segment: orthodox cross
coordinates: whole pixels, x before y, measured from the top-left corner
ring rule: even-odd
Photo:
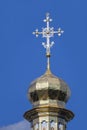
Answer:
[[[42,20],[45,22],[46,22],[46,27],[41,29],[43,30],[40,32],[39,33],[38,29],[34,30],[36,31],[32,33],[35,34],[37,38],[39,35],[42,35],[43,38],[46,38],[46,43],[42,42],[42,44],[44,47],[45,49],[46,47],[46,55],[48,59],[48,67],[49,69],[49,64],[50,50],[53,45],[54,45],[54,41],[51,42],[50,40],[52,36],[53,38],[54,34],[58,34],[59,37],[65,32],[59,27],[57,31],[55,31],[53,27],[50,27],[50,23],[52,20],[51,18],[50,20],[49,13],[46,14],[46,19]]]

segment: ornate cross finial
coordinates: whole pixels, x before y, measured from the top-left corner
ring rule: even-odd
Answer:
[[[39,35],[42,35],[43,38],[46,38],[46,43],[42,42],[42,44],[44,47],[45,49],[46,47],[46,55],[48,58],[48,62],[49,62],[50,52],[50,50],[54,43],[54,41],[51,42],[50,40],[52,36],[53,38],[54,34],[58,34],[59,37],[65,32],[59,27],[57,31],[55,31],[53,27],[50,27],[50,23],[52,20],[51,18],[50,20],[49,13],[46,14],[46,19],[42,20],[45,22],[46,22],[46,27],[41,29],[43,30],[40,32],[39,33],[38,29],[34,30],[36,31],[32,33],[36,35],[37,38]],[[48,67],[49,69],[49,66]],[[48,64],[49,64],[49,63],[48,63]]]
[[[56,32],[54,29],[54,28],[49,26],[49,25],[52,20],[51,18],[50,20],[49,13],[46,14],[46,19],[42,20],[45,22],[46,22],[46,27],[44,28],[42,28],[42,32],[39,32],[38,29],[34,30],[36,31],[32,33],[36,35],[36,37],[38,37],[40,33],[43,37],[44,38],[46,38],[46,43],[43,42],[42,44],[44,47],[45,49],[46,47],[46,54],[47,56],[50,55],[50,48],[53,46],[54,42],[52,42],[54,41],[50,42],[50,38],[54,36],[54,34],[58,34],[59,38],[64,32],[65,31],[61,30],[60,26]]]

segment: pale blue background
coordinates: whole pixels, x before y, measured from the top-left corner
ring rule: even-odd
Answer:
[[[41,42],[45,40],[40,38],[36,39],[31,33],[37,28],[41,29],[45,24],[42,20],[44,19],[46,12],[50,13],[53,20],[51,24],[56,30],[60,26],[64,29],[65,33],[60,39],[56,36],[52,39],[55,41],[55,45],[52,50],[51,67],[52,72],[56,75],[62,78],[67,82],[70,87],[72,91],[72,96],[68,103],[67,108],[73,111],[76,115],[73,121],[71,121],[68,125],[69,130],[81,130],[86,129],[87,119],[87,1],[85,0],[0,0],[0,126],[12,124],[19,121],[23,120],[22,116],[25,111],[31,108],[31,106],[27,99],[27,90],[30,82],[41,75],[45,72],[46,64],[45,51],[41,44]]]

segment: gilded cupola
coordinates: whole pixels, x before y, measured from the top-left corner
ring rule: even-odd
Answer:
[[[25,112],[24,114],[24,118],[28,120],[31,124],[31,130],[66,130],[66,128],[67,122],[73,119],[74,115],[72,111],[66,109],[65,106],[71,94],[70,88],[68,86],[65,81],[60,78],[56,76],[51,72],[50,65],[51,47],[52,47],[54,43],[53,40],[51,43],[51,37],[55,36],[54,35],[54,34],[58,34],[58,36],[61,36],[64,31],[60,29],[59,27],[57,31],[54,30],[54,28],[49,26],[49,25],[52,20],[53,19],[50,19],[48,12],[46,15],[46,19],[43,21],[46,22],[46,27],[41,29],[43,30],[40,33],[37,28],[36,31],[32,33],[36,35],[37,38],[40,34],[44,38],[46,38],[46,43],[42,43],[43,47],[46,49],[47,65],[46,71],[43,75],[31,82],[29,87],[28,90],[28,98],[31,102],[33,106],[33,108],[32,109]]]
[[[70,90],[68,86],[62,79],[57,77],[58,76],[53,75],[51,71],[50,70],[50,50],[54,43],[53,41],[51,42],[50,43],[50,38],[54,36],[54,34],[58,34],[58,36],[62,36],[61,35],[64,31],[59,28],[56,32],[53,27],[51,28],[49,27],[49,23],[53,20],[49,18],[49,14],[47,12],[46,19],[43,21],[47,23],[47,27],[42,29],[42,32],[39,32],[37,28],[35,32],[32,33],[35,34],[37,38],[39,34],[42,34],[43,37],[46,38],[46,43],[42,43],[42,44],[46,50],[47,64],[47,71],[43,75],[32,82],[29,87],[28,92],[28,98],[32,103],[34,107],[40,106],[42,105],[46,105],[50,106],[52,105],[60,107],[64,107],[66,102],[67,102],[70,96]]]
[[[52,74],[50,70],[47,70],[45,74],[35,80],[31,83],[29,88],[28,91],[28,97],[29,99],[32,103],[34,107],[40,106],[42,105],[46,105],[50,106],[52,105],[60,107],[64,107],[66,102],[67,102],[70,96],[70,92],[71,93],[69,88],[67,84],[60,78],[59,78]]]

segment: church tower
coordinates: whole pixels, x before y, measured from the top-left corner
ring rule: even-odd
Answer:
[[[49,25],[52,20],[49,16],[49,13],[46,14],[46,19],[43,21],[46,22],[46,27],[44,28],[42,28],[42,32],[39,32],[37,28],[35,32],[32,33],[35,34],[37,38],[39,34],[43,36],[43,38],[46,38],[46,43],[42,43],[43,46],[46,50],[47,63],[47,67],[46,71],[43,75],[32,82],[28,90],[28,97],[32,104],[33,108],[30,110],[24,113],[24,118],[28,120],[30,122],[31,126],[31,130],[66,130],[67,123],[72,119],[73,119],[74,115],[72,111],[66,109],[65,106],[69,98],[71,93],[69,88],[67,84],[60,78],[53,75],[50,69],[50,65],[51,49],[52,45],[53,47],[54,42],[51,42],[50,40],[55,34],[59,34],[57,35],[60,36],[62,35],[64,31],[60,29],[59,27],[57,31],[53,30],[55,29]]]

